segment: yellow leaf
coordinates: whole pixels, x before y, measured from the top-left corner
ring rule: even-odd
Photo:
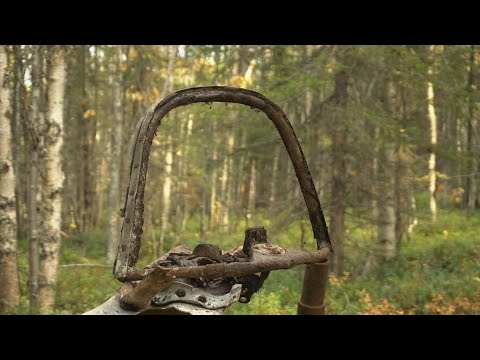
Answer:
[[[230,85],[237,87],[244,87],[245,85],[245,81],[244,77],[239,75],[234,75],[230,80]]]
[[[84,112],[83,117],[84,119],[88,119],[93,117],[97,114],[96,113],[94,109],[88,109]]]

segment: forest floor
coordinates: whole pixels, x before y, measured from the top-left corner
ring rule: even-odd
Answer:
[[[346,248],[346,273],[341,278],[331,275],[327,295],[327,313],[332,314],[480,314],[480,212],[467,218],[462,210],[440,211],[437,225],[432,225],[421,219],[420,224],[415,228],[413,240],[404,239],[398,257],[387,263],[373,265],[366,275],[361,276],[369,253],[368,244],[372,244],[370,229],[357,226],[347,231]],[[79,314],[95,307],[100,304],[119,287],[120,283],[113,278],[111,267],[74,267],[59,267],[58,291],[55,314]],[[249,304],[235,303],[226,314],[295,314],[303,277],[302,266],[290,270],[273,272],[267,280],[262,290],[254,296]],[[65,239],[62,245],[61,264],[106,264],[104,236],[92,232]],[[22,297],[20,313],[28,314],[28,293],[27,284],[28,262],[25,242],[20,242],[19,247],[20,280]],[[286,233],[294,238],[299,238],[300,228],[293,223]]]

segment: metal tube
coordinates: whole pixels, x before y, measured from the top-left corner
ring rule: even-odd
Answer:
[[[325,261],[327,262],[310,264],[306,265],[301,298],[298,303],[297,312],[298,315],[325,315],[325,303],[324,303],[326,288],[328,282],[329,266],[329,260]]]

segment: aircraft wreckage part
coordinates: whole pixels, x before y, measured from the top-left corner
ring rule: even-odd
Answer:
[[[293,129],[287,117],[278,105],[259,93],[249,90],[231,87],[215,86],[211,87],[191,88],[178,91],[166,97],[150,109],[137,125],[135,136],[131,149],[130,178],[126,193],[125,205],[121,212],[124,219],[122,226],[121,235],[117,256],[114,267],[114,273],[117,279],[123,282],[138,280],[144,277],[147,273],[134,267],[138,259],[141,239],[143,231],[144,193],[151,147],[157,128],[166,114],[177,107],[184,106],[194,103],[207,103],[218,102],[243,104],[264,112],[276,127],[290,157],[308,210],[314,236],[317,243],[317,250],[326,247],[331,250],[331,245],[325,220],[318,196],[301,147]]]

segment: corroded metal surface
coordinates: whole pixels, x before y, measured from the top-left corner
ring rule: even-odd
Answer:
[[[179,302],[191,304],[211,310],[215,310],[225,308],[229,306],[233,303],[239,300],[242,286],[238,284],[234,285],[229,291],[224,294],[215,295],[208,291],[193,287],[193,286],[180,282],[173,282],[168,286],[154,296],[152,300],[152,305],[160,307]]]
[[[239,300],[242,286],[238,284],[233,286],[229,292],[221,295],[216,295],[203,291],[181,282],[174,282],[154,296],[150,304],[141,309],[126,309],[121,302],[121,292],[116,293],[106,301],[98,307],[83,314],[84,315],[168,315],[172,314],[181,315],[222,315],[227,307]]]
[[[301,298],[298,303],[297,312],[298,315],[325,315],[325,304],[324,302],[329,270],[330,262],[328,261],[323,263],[316,263],[307,265],[305,272]]]

